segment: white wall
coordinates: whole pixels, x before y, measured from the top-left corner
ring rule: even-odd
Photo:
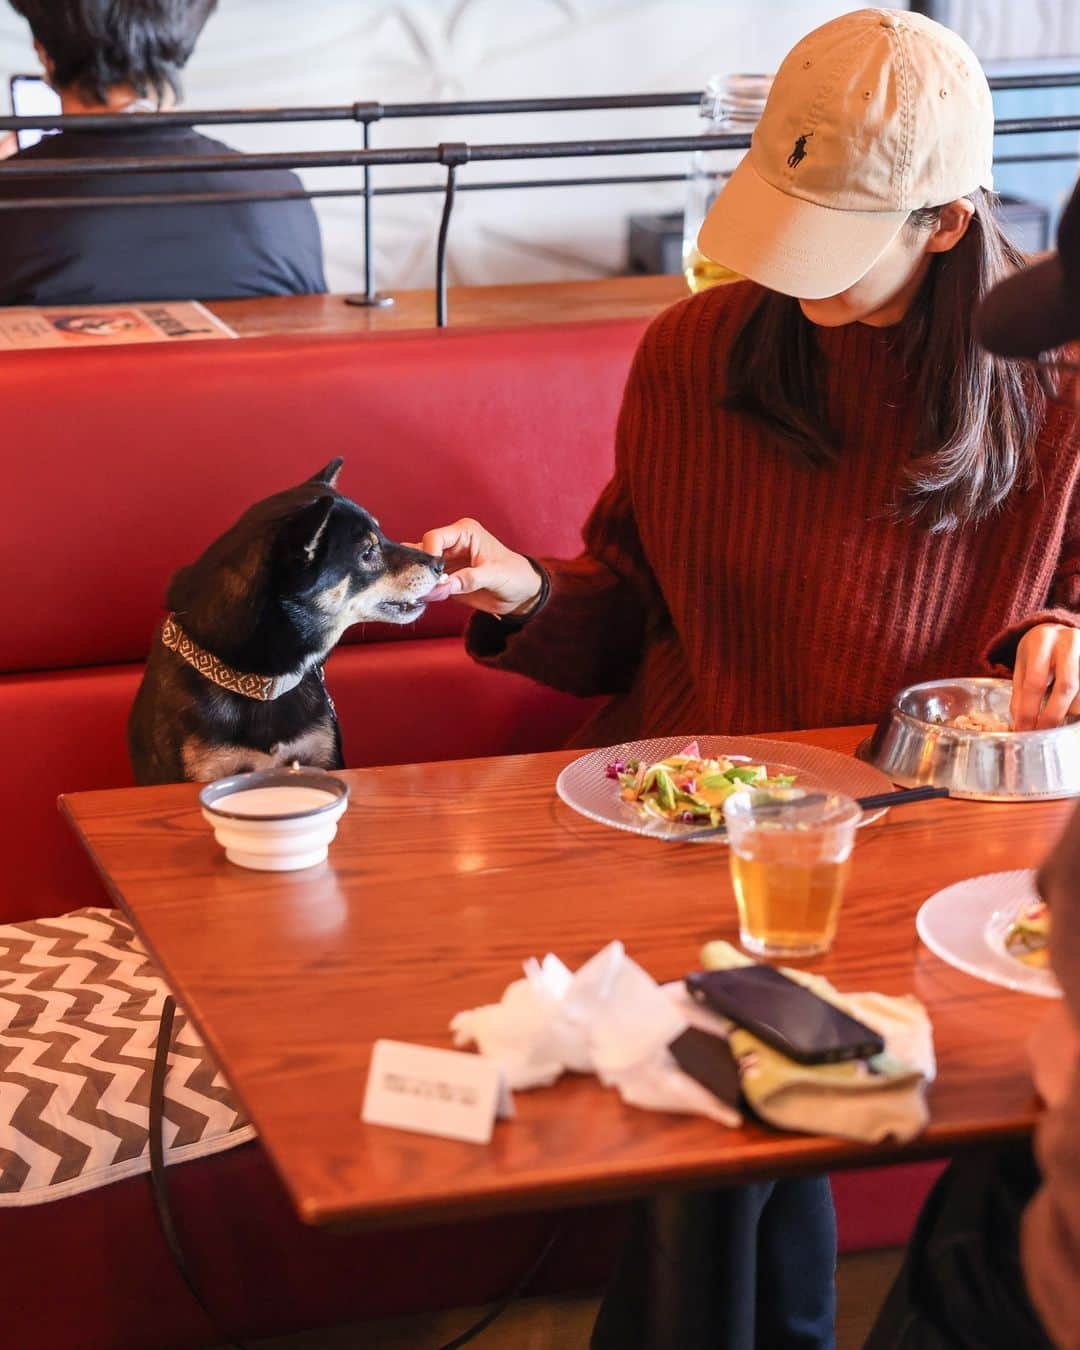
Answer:
[[[827,0],[305,0],[222,0],[186,73],[187,101],[193,107],[267,106],[594,94],[682,90],[701,87],[712,72],[771,70],[798,37],[822,21],[860,5]],[[678,186],[625,188],[587,187],[460,195],[451,233],[450,279],[464,283],[591,277],[622,269],[627,216],[633,211],[677,208],[683,194]],[[432,144],[444,139],[481,142],[686,133],[696,128],[694,109],[384,123],[374,129],[375,144]],[[382,288],[431,285],[440,196],[387,199],[376,203],[377,280]],[[319,205],[332,290],[359,289],[362,228],[360,202],[344,198]],[[466,167],[458,181],[613,172],[682,172],[685,158],[652,156],[603,161],[555,161]],[[232,145],[252,150],[359,146],[360,129],[350,123],[223,129]],[[0,6],[0,77],[36,68],[25,25],[14,13]],[[307,175],[311,187],[359,185],[359,171],[344,170]],[[441,170],[382,170],[377,182],[441,181]]]
[[[1080,54],[1080,6],[1073,0],[951,0],[945,18],[973,47],[983,61],[1056,57]]]

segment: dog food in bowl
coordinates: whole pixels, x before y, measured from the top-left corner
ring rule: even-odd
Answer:
[[[969,713],[958,714],[946,724],[959,730],[993,733],[1012,731],[1012,725],[1010,719],[990,711],[975,710]]]
[[[199,793],[204,818],[210,823],[229,860],[238,866],[267,871],[292,871],[314,866],[325,860],[338,823],[348,804],[349,788],[340,778],[318,769],[304,768],[296,765],[288,769],[273,769],[227,777],[210,784]]]

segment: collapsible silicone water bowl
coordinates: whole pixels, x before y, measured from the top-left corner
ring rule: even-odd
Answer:
[[[238,866],[265,871],[290,871],[311,867],[325,861],[340,819],[348,806],[349,787],[342,779],[319,769],[296,766],[234,775],[220,779],[203,788],[199,797],[204,818],[210,823],[229,860]]]

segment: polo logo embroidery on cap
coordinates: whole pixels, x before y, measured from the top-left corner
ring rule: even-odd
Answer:
[[[792,151],[787,160],[788,167],[794,168],[798,166],[806,156],[806,142],[812,137],[814,133],[810,133],[799,136],[796,140]]]

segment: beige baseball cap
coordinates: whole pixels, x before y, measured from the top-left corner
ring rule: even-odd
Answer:
[[[700,253],[769,289],[806,300],[838,295],[865,275],[896,236],[912,210],[942,205],[991,184],[994,118],[990,88],[974,53],[954,32],[918,14],[885,9],[861,9],[836,18],[803,38],[782,62],[748,152],[717,197],[698,234]]]

